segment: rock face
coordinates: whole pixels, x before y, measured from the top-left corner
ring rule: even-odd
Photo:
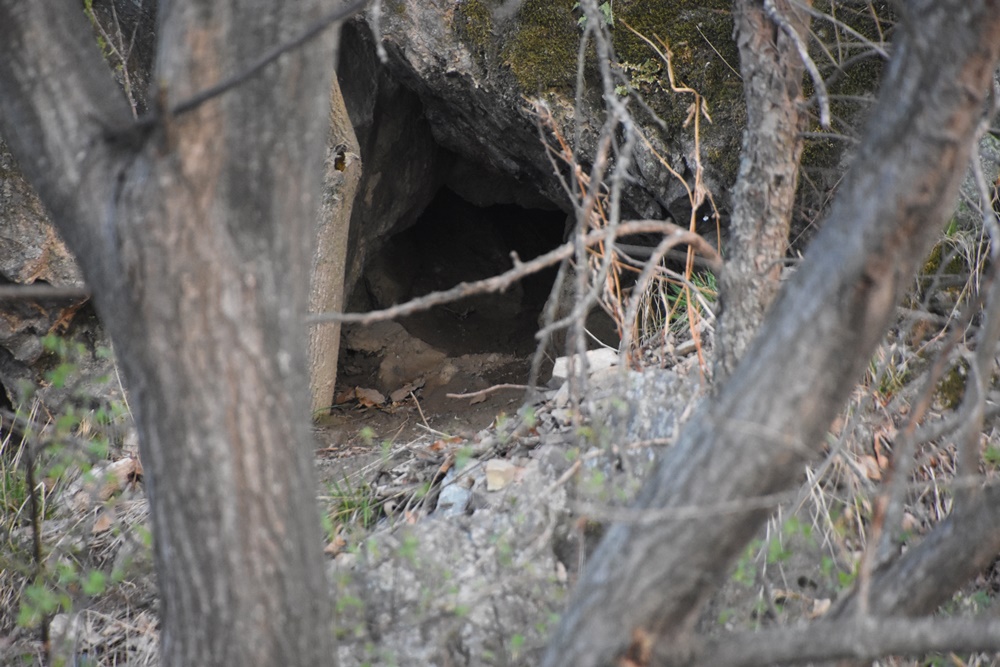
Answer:
[[[585,75],[588,85],[576,109],[574,98],[581,15],[573,0],[506,2],[490,0],[392,0],[385,2],[377,27],[371,14],[344,27],[339,72],[343,94],[360,143],[364,173],[352,215],[345,291],[349,296],[361,282],[366,266],[388,239],[411,226],[444,186],[475,206],[514,205],[526,208],[569,211],[571,206],[543,146],[531,100],[542,100],[567,138],[579,137],[578,156],[587,170],[604,116],[593,56],[589,56]],[[742,95],[731,43],[727,1],[662,3],[646,0],[615,3],[612,32],[626,78],[664,120],[663,129],[638,107],[632,109],[650,142],[640,142],[624,204],[626,215],[655,218],[687,216],[675,206],[685,187],[669,174],[665,165],[688,177],[693,167],[693,130],[682,128],[691,100],[689,95],[671,93],[661,58],[624,26],[626,22],[647,36],[660,36],[672,45],[677,77],[704,94],[716,124],[703,126],[700,139],[710,187],[720,197],[736,169]],[[0,278],[17,284],[42,280],[55,285],[80,285],[82,280],[6,151],[0,145]],[[0,383],[9,393],[42,352],[36,340],[59,322],[69,322],[79,304],[35,304],[19,315],[7,307],[0,332]],[[143,112],[153,49],[154,5],[137,13],[129,0],[94,0],[95,21],[113,38],[116,15],[125,35],[138,23],[138,40],[126,67],[117,69],[137,112]],[[376,26],[388,56],[385,63],[378,61],[372,35]],[[490,235],[477,241],[489,251]]]
[[[40,389],[39,397],[52,408],[70,395],[86,393],[106,395],[114,392],[92,384],[93,379],[107,375],[113,366],[110,356],[96,353],[108,343],[86,299],[18,299],[0,301],[0,403],[16,404],[24,398],[24,386]],[[85,287],[84,280],[74,260],[48,220],[47,214],[0,137],[0,284],[46,284],[58,287]],[[135,3],[130,0],[95,0],[90,4],[95,42],[101,46],[118,81],[134,111],[140,115],[146,108],[146,96],[154,51],[156,2]],[[52,387],[44,378],[45,372],[62,361],[71,362],[84,380],[82,387]],[[84,347],[62,360],[59,354],[46,354],[41,338],[50,333],[69,335]],[[117,53],[126,54],[123,64]]]
[[[83,279],[73,258],[50,224],[38,198],[21,176],[5,144],[0,139],[0,284],[46,284],[58,287],[84,287]],[[19,401],[20,388],[23,384],[38,386],[42,369],[46,364],[38,365],[45,353],[41,339],[48,333],[63,333],[85,307],[85,298],[63,299],[38,300],[15,299],[0,301],[0,383],[7,392],[7,396],[0,395],[0,403],[5,399],[13,405]],[[80,324],[93,334],[92,317],[79,317]]]
[[[585,164],[591,155],[605,115],[592,55],[587,62],[587,86],[579,109],[574,109],[577,55],[580,41],[582,15],[572,0],[547,1],[535,0],[504,4],[475,0],[456,3],[445,0],[399,0],[386,4],[379,26],[389,58],[389,67],[399,80],[419,95],[437,142],[469,162],[503,175],[567,208],[566,196],[540,143],[537,124],[529,99],[543,100],[571,140],[574,123],[579,129],[582,144],[576,148]],[[728,3],[650,2],[615,3],[612,32],[628,80],[664,119],[668,132],[660,131],[638,108],[633,110],[653,146],[638,146],[636,180],[627,200],[631,210],[645,218],[664,213],[665,204],[683,192],[682,183],[670,183],[666,170],[651,151],[654,147],[671,167],[683,175],[693,160],[693,133],[681,130],[694,97],[672,93],[665,81],[665,67],[653,50],[623,26],[626,21],[652,39],[655,34],[670,42],[678,38],[677,74],[693,74],[697,80],[683,79],[708,97],[710,107],[725,121],[738,120],[742,94],[738,76],[722,60],[722,53],[735,53],[730,41],[731,23],[717,17],[713,9],[729,10]],[[706,152],[739,146],[739,123],[724,122],[706,130],[701,138]],[[709,164],[710,180],[725,181],[725,172],[735,173],[735,164]],[[694,22],[705,37],[696,43],[694,26]]]
[[[361,143],[364,168],[361,193],[353,212],[348,291],[358,284],[364,263],[388,236],[410,226],[438,188],[444,185],[474,205],[515,204],[526,208],[572,208],[543,145],[531,99],[545,103],[567,138],[580,137],[578,152],[584,168],[588,168],[605,115],[592,55],[587,63],[587,86],[577,110],[574,100],[581,14],[572,0],[508,2],[429,0],[396,0],[385,3],[377,23],[373,15],[346,27],[339,73],[344,94]],[[636,217],[688,219],[685,185],[670,175],[667,167],[690,179],[694,165],[694,129],[683,129],[694,96],[670,92],[664,63],[650,47],[624,27],[625,21],[651,38],[655,34],[673,45],[676,76],[704,94],[715,124],[702,123],[700,137],[706,181],[723,208],[725,190],[735,174],[742,124],[742,87],[732,64],[736,62],[727,2],[698,3],[616,2],[612,33],[629,83],[664,120],[664,130],[643,109],[632,109],[649,143],[639,142],[634,159],[633,181],[626,190],[625,212]],[[383,66],[376,58],[372,33],[377,28],[388,58]]]

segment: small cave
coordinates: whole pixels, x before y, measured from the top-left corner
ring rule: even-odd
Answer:
[[[367,302],[368,309],[379,309],[436,291],[448,289],[460,283],[483,279],[503,273],[512,267],[511,252],[525,262],[551,250],[563,241],[567,215],[560,210],[531,209],[511,204],[497,204],[483,207],[472,204],[447,187],[442,188],[412,226],[391,237],[367,264],[358,290],[365,291],[354,302]],[[404,318],[400,322],[407,332],[450,356],[495,352],[526,357],[535,350],[539,318],[555,278],[557,266],[526,277],[503,292],[477,295]]]

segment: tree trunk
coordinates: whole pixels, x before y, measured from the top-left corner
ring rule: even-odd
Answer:
[[[783,289],[762,328],[731,377],[714,397],[702,404],[676,444],[669,449],[635,501],[635,520],[612,526],[584,571],[542,663],[548,667],[613,665],[624,656],[642,665],[655,643],[669,643],[683,654],[682,640],[695,624],[702,608],[769,514],[770,496],[794,489],[806,461],[819,455],[828,426],[860,377],[893,315],[895,307],[948,216],[969,158],[979,117],[1000,53],[1000,0],[924,0],[908,3],[900,24],[901,31],[870,126],[826,222],[800,268]]]
[[[344,287],[348,234],[354,198],[360,181],[362,166],[358,141],[348,115],[338,81],[334,76],[331,95],[331,135],[324,180],[325,197],[316,232],[316,249],[313,256],[310,300],[309,309],[311,313],[338,312],[342,310],[345,298]],[[341,326],[339,321],[313,325],[309,332],[311,405],[313,417],[329,409],[332,404],[337,372]]]
[[[762,4],[753,0],[738,0],[734,3],[735,37],[740,54],[740,65],[747,106],[747,127],[745,131],[739,172],[733,192],[733,206],[725,270],[721,277],[721,310],[719,318],[716,357],[716,381],[731,374],[762,323],[766,312],[778,291],[782,262],[785,255],[798,178],[806,116],[801,95],[804,66],[791,36],[768,17]],[[778,0],[774,3],[788,30],[793,30],[803,40],[808,39],[809,15],[786,0]]]
[[[333,76],[333,33],[288,53],[239,86],[177,117],[163,111],[242,70],[266,49],[292,38],[321,16],[319,1],[279,7],[261,0],[179,0],[161,6],[156,65],[161,117],[145,131],[134,128],[125,100],[112,82],[82,12],[55,0],[0,0],[0,129],[80,263],[100,315],[116,347],[131,397],[146,477],[161,598],[162,665],[314,665],[331,663],[329,613],[313,478],[305,329],[311,242],[320,205],[323,152],[329,128],[329,86]]]

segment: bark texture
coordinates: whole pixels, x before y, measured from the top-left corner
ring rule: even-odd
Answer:
[[[971,152],[977,123],[1000,53],[1000,0],[920,0],[907,5],[895,51],[883,81],[882,94],[852,168],[837,196],[826,224],[811,246],[803,266],[782,290],[761,331],[726,384],[696,412],[679,441],[667,453],[635,502],[636,521],[611,526],[584,572],[542,663],[548,667],[612,665],[625,656],[641,664],[655,643],[669,643],[683,654],[682,640],[697,619],[703,605],[768,515],[765,503],[749,503],[750,498],[787,491],[797,485],[804,462],[819,455],[829,423],[862,374],[909,281],[946,220]]]
[[[312,468],[304,315],[307,310],[309,249],[320,204],[322,167],[329,124],[329,85],[333,75],[333,34],[285,55],[245,83],[179,117],[164,114],[147,130],[138,130],[102,59],[84,15],[55,0],[0,1],[0,129],[77,259],[121,361],[139,431],[151,511],[161,603],[162,665],[314,665],[331,663],[329,617]],[[181,0],[161,5],[155,73],[160,111],[240,71],[267,48],[294,37],[321,15],[319,1],[279,7],[258,0]]]
[[[716,380],[720,380],[734,371],[739,360],[751,342],[778,290],[783,258],[787,247],[807,115],[803,107],[802,86],[804,66],[790,32],[794,32],[803,41],[808,39],[809,15],[786,0],[774,1],[776,18],[769,17],[762,2],[755,0],[738,0],[734,3],[735,37],[740,54],[740,66],[746,97],[747,121],[738,176],[732,195],[732,212],[726,269],[721,277],[722,308],[719,319]]]
[[[362,167],[359,144],[350,120],[338,80],[334,78],[331,95],[331,134],[325,170],[324,183],[325,196],[316,231],[316,247],[312,260],[310,301],[309,308],[311,313],[343,311],[348,236],[353,205],[361,177]],[[313,326],[309,332],[311,408],[314,417],[332,405],[337,372],[341,327],[340,323],[332,322]]]

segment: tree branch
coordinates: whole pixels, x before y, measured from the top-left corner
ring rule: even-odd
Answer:
[[[434,292],[382,310],[360,313],[318,313],[307,316],[306,322],[313,325],[328,322],[344,322],[368,324],[403,317],[463,298],[477,294],[502,291],[519,280],[573,256],[575,250],[574,241],[570,241],[532,260],[523,263],[516,261],[513,268],[497,276],[469,283],[465,282],[447,290]],[[667,221],[640,220],[621,223],[616,228],[606,228],[591,232],[584,237],[583,244],[590,247],[619,235],[660,232],[670,234],[664,241],[671,245],[690,244],[704,251],[703,245],[710,251],[709,260],[713,269],[721,271],[721,260],[715,250],[700,236]]]
[[[1000,620],[960,618],[868,618],[836,623],[815,622],[803,628],[785,628],[760,632],[743,632],[706,640],[693,664],[717,667],[764,667],[770,665],[793,664],[841,659],[871,660],[886,655],[918,656],[933,652],[964,651],[1000,652]],[[658,655],[657,664],[676,664],[676,655]]]
[[[967,490],[963,505],[957,508],[915,546],[911,547],[893,564],[872,573],[868,606],[872,615],[915,616],[930,613],[952,596],[956,590],[986,568],[1000,553],[1000,513],[996,509],[1000,502],[1000,487],[990,486],[984,488]],[[830,620],[846,619],[857,613],[859,600],[855,590],[829,613]],[[956,544],[965,546],[960,554],[956,553]]]
[[[914,5],[884,79],[881,96],[851,170],[837,194],[827,222],[814,241],[801,267],[785,285],[758,335],[725,385],[703,404],[688,423],[678,443],[665,452],[655,472],[634,501],[636,510],[705,505],[784,492],[797,486],[804,462],[820,454],[826,430],[857,382],[895,312],[895,307],[950,212],[971,151],[981,110],[1000,54],[1000,0],[938,0]],[[546,667],[593,667],[614,664],[623,656],[644,655],[652,644],[677,645],[692,630],[704,605],[766,518],[769,512],[761,509],[706,520],[670,519],[647,525],[616,524],[610,528],[585,569],[542,663]],[[658,437],[665,424],[656,424],[643,437]]]

